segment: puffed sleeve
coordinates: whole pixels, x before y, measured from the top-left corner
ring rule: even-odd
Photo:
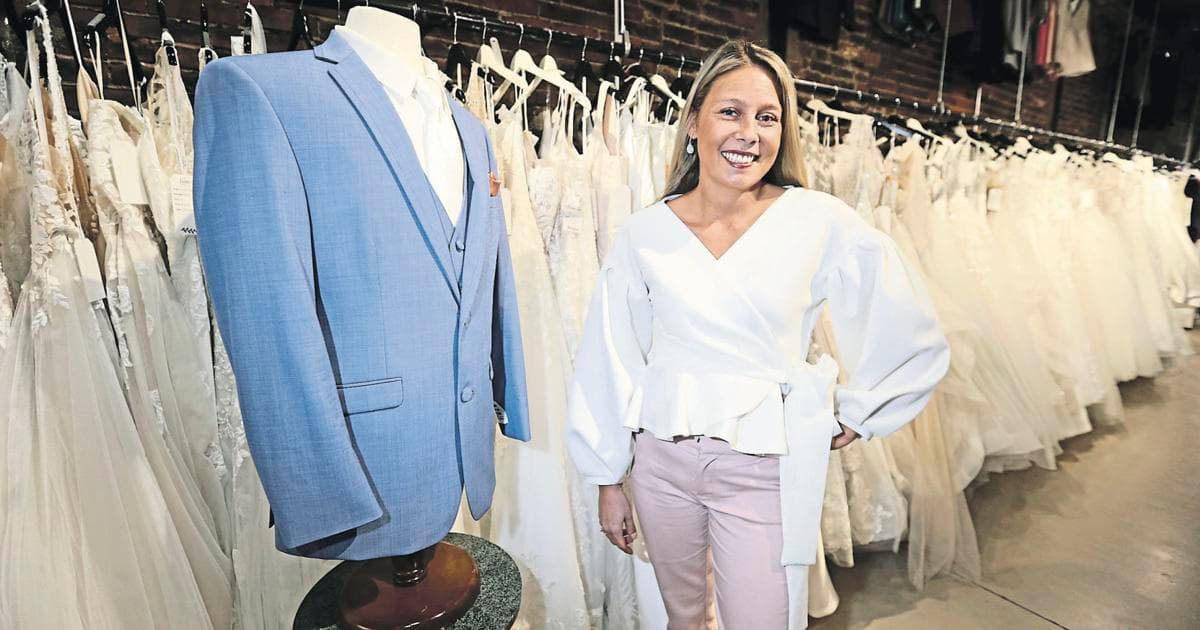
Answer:
[[[647,289],[635,261],[627,229],[620,229],[612,242],[594,290],[585,322],[568,399],[566,439],[568,451],[585,482],[600,485],[621,483],[632,462],[632,431],[624,426],[623,420],[633,401],[646,365],[646,357],[649,350],[651,313]]]
[[[845,248],[832,264],[824,285],[824,295],[829,306],[840,359],[849,377],[848,383],[837,390],[835,396],[840,422],[866,439],[891,433],[909,422],[920,413],[949,367],[949,347],[940,327],[933,305],[918,273],[906,264],[895,245],[887,236],[862,222],[852,229]]]

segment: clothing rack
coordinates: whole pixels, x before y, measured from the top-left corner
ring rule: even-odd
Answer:
[[[1162,154],[1148,152],[1134,147],[1093,138],[1046,129],[1017,122],[983,116],[958,114],[943,105],[927,104],[919,101],[902,99],[898,96],[801,79],[795,79],[796,87],[831,94],[836,98],[843,95],[854,96],[859,102],[872,103],[881,107],[891,106],[908,108],[919,114],[925,113],[931,116],[960,120],[963,124],[986,125],[1007,130],[1024,135],[1031,135],[1068,142],[1079,145],[1086,145],[1101,150],[1147,156],[1161,162],[1178,166],[1191,166],[1189,162]]]
[[[569,32],[540,27],[454,10],[445,4],[435,8],[427,8],[415,2],[405,3],[382,0],[304,0],[293,4],[344,11],[354,6],[368,6],[387,10],[411,17],[415,21],[423,25],[436,25],[445,27],[464,26],[486,33],[498,32],[519,37],[536,39],[550,44],[555,42],[579,45],[585,51],[590,45],[596,50],[604,50],[596,44],[606,44],[610,54],[619,58],[639,60],[680,69],[689,68],[694,70],[700,68],[701,60],[663,51],[641,47],[633,47],[625,43],[581,36]]]
[[[937,117],[953,117],[966,124],[991,126],[1024,135],[1031,135],[1094,147],[1099,150],[1148,156],[1160,162],[1178,166],[1190,166],[1188,162],[1162,154],[1152,153],[1126,145],[1027,125],[1020,122],[980,116],[956,114],[941,104],[929,104],[903,99],[898,96],[795,78],[796,87],[832,94],[835,98],[843,94],[856,96],[860,102],[869,102],[882,106],[906,107],[919,114],[924,113]],[[384,0],[306,0],[295,4],[341,10],[356,6],[371,6],[411,16],[418,23],[445,26],[466,25],[484,32],[501,32],[523,38],[528,37],[545,41],[549,44],[556,41],[583,45],[585,51],[588,44],[600,41],[566,32],[453,10],[444,4],[439,8],[427,8],[415,3],[403,3]],[[610,54],[616,54],[623,49],[623,57],[649,61],[662,65],[698,69],[701,64],[700,60],[640,47],[634,48],[625,44],[609,41]]]

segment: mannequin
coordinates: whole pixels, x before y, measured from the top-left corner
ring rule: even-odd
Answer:
[[[335,27],[336,31],[349,31],[351,45],[364,60],[371,71],[389,91],[389,95],[421,159],[421,163],[453,223],[458,220],[463,197],[461,191],[464,172],[464,156],[452,121],[449,116],[441,119],[443,127],[437,127],[436,113],[423,108],[423,114],[414,117],[407,105],[409,94],[397,95],[393,86],[415,77],[440,76],[435,64],[422,55],[420,25],[400,14],[369,6],[357,6],[350,9],[345,25]],[[439,89],[437,94],[445,108],[445,91]],[[425,147],[437,155],[421,153]]]
[[[502,205],[494,185],[495,155],[484,125],[447,94],[437,65],[422,55],[416,23],[378,8],[354,7],[348,20],[311,51],[227,57],[210,63],[196,86],[194,207],[205,277],[234,371],[248,442],[274,517],[276,548],[291,555],[358,562],[341,595],[342,628],[445,627],[470,606],[478,590],[478,572],[466,552],[441,545],[465,496],[474,519],[489,512],[495,486],[494,445],[496,434],[526,442],[530,437],[519,315]]]
[[[399,14],[368,6],[355,6],[349,10],[345,24],[346,28],[370,40],[376,45],[386,50],[395,56],[396,61],[403,63],[408,70],[414,73],[421,73],[420,61],[422,57],[420,28],[415,22]]]
[[[412,623],[427,620],[439,626],[460,616],[471,606],[479,592],[479,573],[471,557],[459,548],[442,542],[417,552],[369,561],[354,571],[344,585],[339,600],[340,625],[344,628],[411,627]],[[348,14],[344,29],[369,42],[374,49],[359,51],[368,67],[385,85],[400,73],[418,77],[426,76],[428,62],[422,54],[420,26],[399,14],[372,7],[352,7]],[[458,171],[440,179],[430,172],[431,166],[425,159],[422,164],[453,222],[458,216],[462,199],[461,188],[464,156],[459,142],[438,142],[437,150],[446,154],[444,164],[458,163]],[[406,111],[393,94],[388,92],[415,144],[420,144],[421,130],[427,125],[405,117]]]

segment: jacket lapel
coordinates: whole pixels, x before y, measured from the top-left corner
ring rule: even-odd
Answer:
[[[467,195],[464,201],[464,213],[459,221],[459,233],[465,228],[466,245],[464,254],[462,294],[466,305],[470,305],[481,280],[482,270],[490,251],[494,252],[494,248],[487,245],[493,219],[489,214],[490,185],[486,152],[486,138],[474,131],[481,128],[461,104],[451,99],[450,103],[456,124],[459,129],[467,164],[468,175]],[[456,238],[461,238],[461,234],[456,234]]]
[[[329,73],[358,112],[390,167],[408,201],[427,248],[435,259],[444,278],[456,301],[461,300],[458,286],[438,213],[443,211],[435,198],[433,189],[421,167],[412,142],[390,100],[375,77],[335,30],[323,44],[314,49],[314,54],[319,58],[332,62]]]

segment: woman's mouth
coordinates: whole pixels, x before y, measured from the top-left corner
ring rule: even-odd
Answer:
[[[757,161],[759,156],[755,154],[736,151],[730,151],[728,150],[719,152],[725,160],[733,167],[741,169],[749,168],[753,163]]]

